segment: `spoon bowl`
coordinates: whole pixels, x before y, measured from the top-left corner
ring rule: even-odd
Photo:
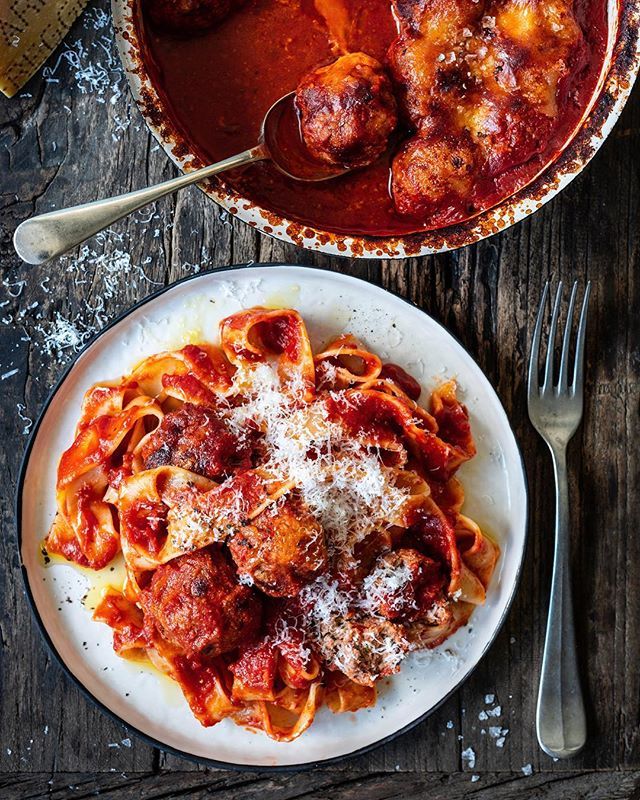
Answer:
[[[298,114],[295,103],[295,92],[291,92],[275,102],[267,112],[263,120],[260,141],[267,151],[267,156],[280,171],[289,177],[299,181],[310,182],[318,182],[333,179],[350,171],[348,168],[326,164],[314,158],[307,148],[301,133]]]

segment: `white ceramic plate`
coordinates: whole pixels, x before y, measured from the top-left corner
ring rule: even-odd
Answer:
[[[59,382],[38,422],[28,446],[19,485],[18,508],[21,554],[28,595],[44,636],[68,673],[102,708],[161,747],[219,765],[268,768],[309,765],[366,750],[409,728],[436,708],[467,677],[497,635],[516,589],[525,545],[527,513],[526,483],[520,453],[501,403],[477,364],[445,329],[411,304],[373,285],[345,275],[302,267],[272,265],[225,269],[193,276],[142,302],[106,329],[82,353]],[[294,307],[300,311],[308,325],[315,351],[333,335],[350,330],[382,357],[406,367],[428,390],[447,375],[457,378],[462,399],[468,406],[479,454],[459,471],[466,492],[465,511],[497,539],[503,551],[484,606],[474,612],[470,625],[460,630],[435,652],[411,655],[397,675],[385,682],[376,708],[338,715],[322,708],[309,730],[293,743],[279,743],[245,730],[227,720],[206,730],[194,719],[177,686],[164,677],[116,657],[111,647],[111,630],[105,625],[93,622],[80,600],[87,590],[87,579],[72,567],[61,563],[45,567],[38,552],[55,512],[55,479],[58,457],[71,442],[84,391],[96,381],[118,378],[146,356],[196,340],[217,340],[217,324],[225,315],[256,304]]]

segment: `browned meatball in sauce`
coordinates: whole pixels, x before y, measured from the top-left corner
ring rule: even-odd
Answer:
[[[441,565],[414,549],[404,548],[389,552],[379,557],[374,569],[365,583],[370,606],[375,613],[394,621],[408,621],[425,618],[431,620],[438,617],[439,609],[447,603],[444,593],[446,581]]]
[[[214,410],[186,403],[181,409],[166,415],[159,426],[142,446],[141,453],[145,470],[167,465],[173,465],[202,475],[212,479],[224,477],[237,471],[250,468],[252,448],[248,438],[239,438],[227,429],[226,425]]]
[[[328,664],[339,670],[359,685],[372,686],[378,678],[397,673],[401,662],[409,649],[409,644],[402,626],[385,619],[369,617],[360,620],[336,618],[326,625],[315,642],[319,651]]]
[[[474,149],[464,138],[442,137],[423,138],[416,135],[406,143],[394,158],[392,168],[392,192],[395,205],[399,213],[414,216],[428,216],[441,209],[448,203],[458,205],[468,198],[473,188],[474,178]]]
[[[333,165],[349,168],[362,167],[372,163],[386,150],[389,138],[397,123],[397,110],[390,80],[381,64],[374,58],[360,52],[346,55],[327,66],[316,69],[302,79],[296,93],[296,102],[300,117],[301,134],[307,148],[315,159]]]
[[[256,633],[261,621],[261,603],[259,597],[248,587],[239,584],[233,569],[221,551],[212,547],[180,556],[159,567],[154,573],[148,588],[141,593],[141,602],[145,616],[145,626],[154,628],[170,643],[189,655],[202,653],[213,657],[228,652],[250,639]]]
[[[167,30],[182,33],[196,33],[206,30],[222,20],[240,5],[239,0],[146,0],[145,7],[154,24]]]
[[[294,597],[305,584],[314,579],[326,565],[327,553],[324,533],[322,528],[300,499],[291,496],[283,502],[275,504],[268,508],[248,525],[240,529],[229,543],[229,549],[240,574],[249,576],[264,593],[276,597]]]

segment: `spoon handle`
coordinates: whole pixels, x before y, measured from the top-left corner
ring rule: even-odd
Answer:
[[[260,145],[217,163],[152,186],[113,197],[39,215],[26,220],[17,227],[13,239],[15,251],[28,264],[41,264],[56,256],[60,255],[122,218],[147,205],[177,190],[229,169],[267,158],[266,150]]]

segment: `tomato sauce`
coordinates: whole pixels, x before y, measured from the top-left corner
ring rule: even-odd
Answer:
[[[161,503],[140,500],[122,513],[122,524],[128,532],[128,538],[133,544],[141,547],[152,555],[157,555],[161,550],[166,540],[167,535],[166,526],[166,507]]]
[[[275,647],[271,641],[266,639],[244,648],[237,660],[229,665],[229,669],[245,687],[261,692],[266,693],[273,689],[276,677],[277,657]]]
[[[438,424],[438,435],[444,441],[455,446],[466,448],[471,440],[471,431],[467,412],[464,407],[457,403],[450,405],[445,405],[443,408],[436,416]]]
[[[185,358],[185,362],[198,380],[208,387],[215,391],[221,387],[230,386],[228,364],[219,351],[215,348],[204,348],[193,345],[186,345],[181,351]]]
[[[218,403],[217,395],[204,386],[200,381],[191,374],[179,375],[178,374],[172,375],[166,374],[162,376],[162,385],[164,389],[169,389],[183,397],[190,402],[200,405],[210,406],[215,407]]]
[[[178,655],[173,658],[172,664],[175,676],[184,692],[193,713],[204,725],[216,724],[219,720],[209,708],[209,701],[215,698],[220,681],[218,672],[215,667],[197,656],[188,656]]]
[[[137,20],[147,68],[173,126],[182,134],[195,154],[209,164],[256,145],[264,113],[281,96],[293,90],[302,76],[312,68],[334,58],[324,18],[316,10],[328,4],[321,0],[251,0],[209,32],[185,37],[151,27],[141,14]],[[375,164],[326,183],[304,184],[285,177],[267,161],[227,173],[224,180],[252,202],[302,224],[333,232],[366,235],[400,235],[441,226],[443,216],[424,222],[396,213],[389,191],[391,154],[385,155]],[[529,181],[559,150],[579,120],[594,91],[602,65],[606,41],[606,12],[603,0],[576,0],[576,16],[584,30],[589,58],[562,93],[560,114],[545,152],[482,183],[483,207],[490,207]],[[381,60],[398,33],[389,0],[345,0],[342,19],[331,19],[333,33],[341,31],[342,45],[353,51],[361,50]],[[398,140],[406,138],[407,131],[398,130]]]
[[[426,510],[420,510],[418,518],[411,528],[410,533],[419,543],[420,548],[431,558],[440,563],[451,565],[452,560],[457,551],[454,531],[452,527],[443,515],[431,513]]]
[[[421,388],[418,382],[406,371],[398,365],[391,363],[387,363],[382,366],[380,374],[381,378],[390,380],[397,384],[405,393],[409,398],[415,401],[419,399],[421,392]]]
[[[325,19],[316,9],[332,14],[331,25],[334,38],[351,51],[361,50],[383,61],[388,48],[398,32],[389,0],[344,0],[340,9],[324,0],[248,0],[242,7],[211,30],[195,35],[181,35],[152,27],[139,12],[137,22],[146,67],[173,127],[179,131],[193,152],[206,163],[217,161],[256,145],[264,114],[279,97],[294,90],[301,77],[311,69],[334,59]],[[299,223],[332,232],[359,235],[399,235],[441,227],[446,214],[439,213],[426,222],[396,213],[389,190],[391,153],[373,165],[325,183],[303,183],[287,178],[267,161],[226,173],[224,181],[257,205]],[[576,0],[575,15],[585,33],[587,58],[559,95],[560,111],[545,151],[491,179],[479,181],[483,208],[491,207],[527,183],[558,153],[580,119],[593,94],[603,62],[607,35],[606,9],[603,0]],[[394,151],[409,130],[398,130]],[[473,200],[478,208],[477,190]]]
[[[276,354],[285,354],[290,360],[295,361],[299,358],[300,346],[299,326],[296,320],[289,316],[279,316],[272,319],[257,323],[255,327],[260,338],[267,349]]]

